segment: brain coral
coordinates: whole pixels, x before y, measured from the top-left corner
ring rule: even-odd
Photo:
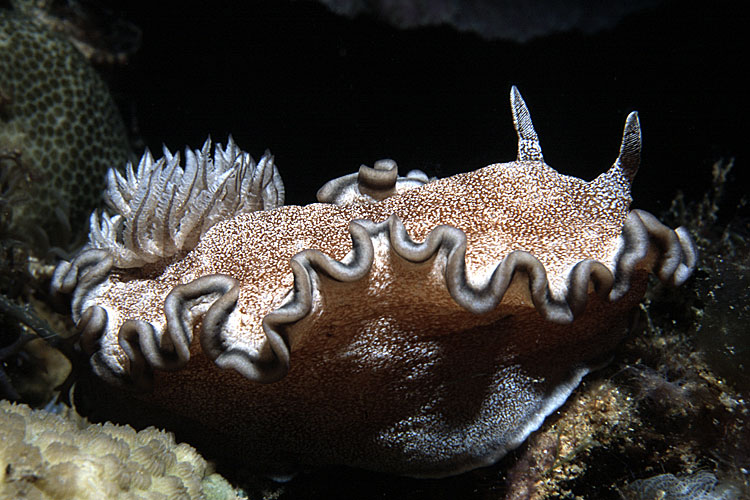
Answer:
[[[734,486],[728,483],[720,483],[714,474],[707,471],[701,471],[691,475],[675,476],[671,474],[662,474],[646,479],[634,481],[627,489],[632,496],[628,497],[638,500],[734,500],[739,498],[739,490]]]
[[[22,203],[14,203],[10,215],[11,227],[24,229],[21,234],[41,245],[66,245],[71,235],[68,224],[74,232],[81,228],[87,214],[98,204],[107,168],[127,162],[130,152],[125,128],[106,86],[80,53],[66,40],[18,13],[0,8],[0,152],[17,151],[26,179],[16,187],[23,192]],[[0,167],[10,168],[8,159],[0,161]]]
[[[236,498],[228,483],[210,471],[207,462],[190,446],[184,443],[176,444],[173,435],[151,427],[138,432],[128,426],[120,426],[109,423],[92,425],[72,411],[65,417],[1,400],[0,408],[0,498],[61,499],[195,499],[210,498],[218,500]],[[217,483],[223,483],[224,488],[216,488]]]

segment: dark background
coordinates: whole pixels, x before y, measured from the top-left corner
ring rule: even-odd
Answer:
[[[142,47],[125,67],[106,70],[129,124],[156,154],[164,142],[170,149],[199,148],[208,135],[223,144],[228,134],[257,159],[267,147],[274,153],[287,189],[287,203],[302,204],[314,201],[314,193],[325,181],[387,156],[396,160],[402,173],[416,167],[439,177],[515,159],[516,141],[508,100],[510,85],[518,85],[530,109],[547,163],[561,172],[589,180],[607,169],[616,158],[626,114],[639,110],[643,136],[643,162],[634,187],[635,206],[658,212],[667,208],[678,189],[697,200],[710,184],[712,163],[720,159],[737,158],[730,195],[733,204],[746,189],[747,91],[747,16],[738,9],[741,2],[663,2],[625,17],[613,28],[590,35],[574,32],[553,34],[524,43],[487,39],[447,27],[400,30],[372,17],[339,18],[317,2],[276,0],[240,2],[124,2],[114,5],[128,21],[143,29]]]

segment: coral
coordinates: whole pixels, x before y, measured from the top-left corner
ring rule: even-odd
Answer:
[[[140,46],[141,40],[141,32],[137,27],[118,16],[108,8],[106,2],[87,2],[63,0],[10,0],[14,8],[64,36],[89,60],[98,64],[124,64]]]
[[[78,51],[66,40],[17,12],[0,8],[0,140],[0,167],[9,168],[1,153],[6,150],[15,152],[14,162],[22,165],[24,182],[17,182],[14,201],[8,209],[6,225],[13,229],[14,236],[30,241],[37,249],[44,250],[49,245],[66,246],[82,227],[86,216],[100,201],[100,194],[107,168],[125,163],[130,155],[128,140],[122,120],[105,84]]]
[[[739,499],[739,490],[732,485],[720,483],[714,474],[704,471],[690,475],[676,476],[672,474],[662,474],[646,479],[634,481],[627,488],[627,492],[633,500],[734,500]]]
[[[5,148],[0,148],[0,236],[4,239],[11,234],[12,229],[10,225],[13,207],[16,203],[24,203],[27,197],[23,193],[28,190],[28,180],[23,171],[23,167],[20,160],[21,153],[17,150],[13,150]],[[2,95],[0,95],[0,112],[2,112]]]
[[[237,497],[225,481],[213,473],[208,463],[189,445],[175,442],[173,435],[150,427],[138,432],[128,426],[90,424],[71,410],[63,409],[60,414],[53,414],[40,410],[32,410],[25,405],[0,400],[0,498],[67,499],[75,500],[126,499],[206,499],[229,500]]]

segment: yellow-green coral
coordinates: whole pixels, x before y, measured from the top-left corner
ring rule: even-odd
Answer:
[[[198,499],[227,500],[236,498],[233,490],[225,480],[211,471],[206,461],[190,446],[184,443],[176,444],[173,435],[151,427],[137,432],[132,427],[110,424],[91,424],[71,410],[64,411],[62,416],[2,400],[0,404],[0,498],[57,499],[85,500],[90,499]]]
[[[16,233],[43,243],[47,236],[53,245],[64,245],[71,236],[64,226],[70,221],[74,232],[84,226],[88,214],[99,202],[106,171],[110,166],[123,164],[129,159],[130,151],[124,125],[105,84],[71,43],[20,13],[0,8],[0,151],[21,153],[17,160],[23,168],[26,182],[15,184],[24,196],[14,195],[10,226],[16,229]],[[0,168],[11,168],[10,160],[0,160]]]

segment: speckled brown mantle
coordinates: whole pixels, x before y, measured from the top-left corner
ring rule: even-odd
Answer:
[[[693,245],[684,228],[673,232],[645,211],[628,212],[630,184],[639,164],[640,130],[635,112],[628,116],[619,157],[612,169],[590,182],[562,175],[546,165],[525,104],[514,87],[510,99],[519,140],[519,160],[439,180],[397,176],[395,164],[387,162],[331,182],[318,193],[322,203],[241,214],[212,226],[191,251],[136,269],[118,268],[106,250],[89,249],[57,269],[54,286],[61,291],[73,291],[73,312],[83,331],[82,343],[91,351],[94,370],[107,380],[151,391],[144,397],[173,412],[191,417],[217,432],[249,443],[252,451],[246,460],[266,464],[338,463],[416,476],[442,476],[491,463],[519,444],[566,399],[585,374],[603,362],[623,335],[627,312],[642,298],[651,269],[664,281],[680,284],[690,275],[696,259]]]

